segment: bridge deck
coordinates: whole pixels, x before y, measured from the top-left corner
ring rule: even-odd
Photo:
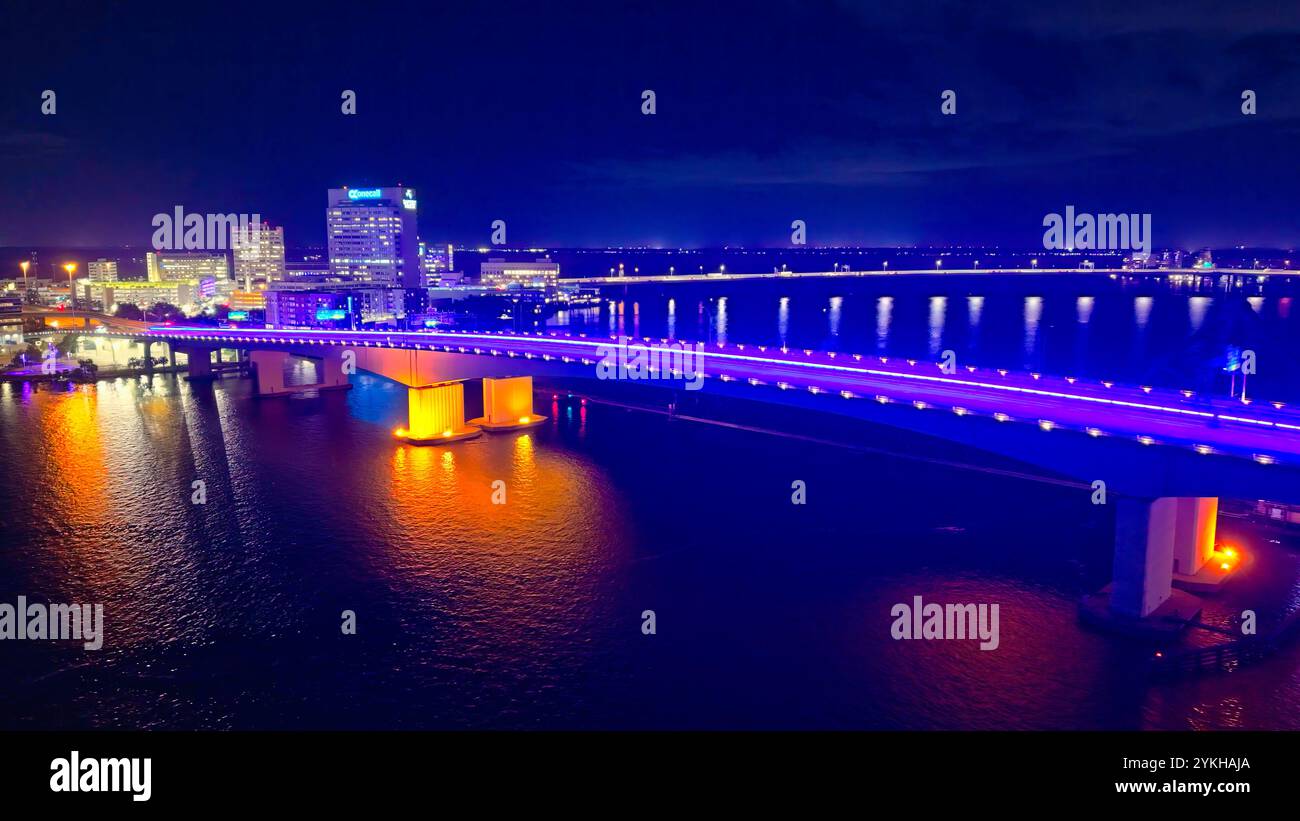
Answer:
[[[752,384],[769,395],[754,397],[780,400],[777,390],[811,391],[842,396],[849,400],[906,403],[925,410],[994,417],[1000,421],[1036,424],[1046,430],[1072,429],[1098,436],[1126,437],[1144,444],[1189,447],[1203,452],[1242,456],[1266,464],[1276,461],[1300,463],[1300,410],[1276,403],[1215,399],[1170,390],[1091,382],[1043,375],[964,368],[947,375],[936,364],[902,359],[732,344],[712,345],[704,350],[703,369],[707,377]],[[318,345],[365,346],[529,358],[572,365],[575,375],[595,376],[595,364],[613,343],[609,338],[587,338],[547,332],[535,334],[441,331],[419,332],[275,330],[157,327],[137,335],[149,338],[214,345],[290,348]]]

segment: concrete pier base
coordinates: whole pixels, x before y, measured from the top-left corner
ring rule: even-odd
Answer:
[[[1151,499],[1124,497],[1117,501],[1113,582],[1097,594],[1085,597],[1080,605],[1080,617],[1087,623],[1105,629],[1140,635],[1156,635],[1179,630],[1198,617],[1201,606],[1200,598],[1172,587],[1177,579],[1199,591],[1213,585],[1225,571],[1214,549],[1218,499],[1210,497],[1166,497]]]
[[[1142,637],[1165,637],[1179,632],[1197,619],[1202,609],[1202,602],[1196,595],[1176,590],[1155,609],[1143,617],[1132,617],[1114,609],[1113,603],[1114,583],[1096,593],[1085,596],[1079,606],[1080,619],[1086,624],[1100,630],[1124,635]]]
[[[464,422],[464,407],[463,384],[459,382],[445,382],[427,386],[408,388],[408,426],[394,430],[394,435],[409,443],[419,445],[434,445],[445,444],[477,437],[482,433],[480,427]]]
[[[508,432],[538,426],[546,421],[547,417],[536,414],[533,409],[533,385],[531,376],[499,378],[486,377],[482,378],[484,416],[471,420],[470,424],[476,425],[489,432]]]

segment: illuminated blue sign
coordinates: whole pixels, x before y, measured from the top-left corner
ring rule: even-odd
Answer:
[[[377,188],[371,189],[349,189],[348,196],[350,200],[369,199],[378,199],[382,197],[382,190]]]
[[[347,312],[340,309],[318,309],[314,317],[319,321],[323,321],[342,320],[347,318]]]
[[[246,311],[230,311],[228,314],[228,320],[244,320],[248,319],[249,313]]]

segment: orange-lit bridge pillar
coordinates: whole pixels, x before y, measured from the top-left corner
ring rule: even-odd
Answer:
[[[442,444],[472,438],[481,435],[481,429],[464,421],[464,407],[463,384],[457,380],[425,386],[408,388],[408,425],[394,432],[398,437],[417,445]]]
[[[533,384],[531,375],[503,378],[484,377],[482,381],[484,416],[470,421],[490,432],[503,432],[536,426],[544,422],[547,417],[539,415],[533,411]]]

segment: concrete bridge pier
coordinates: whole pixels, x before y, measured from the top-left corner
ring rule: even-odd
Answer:
[[[395,430],[394,435],[412,444],[421,445],[443,444],[473,438],[481,435],[481,428],[467,423],[464,418],[463,382],[451,381],[424,386],[408,387],[408,423],[406,427]]]
[[[185,348],[178,351],[186,354],[188,366],[188,381],[209,381],[217,378],[218,374],[214,372],[212,365],[212,350],[205,348]],[[150,354],[148,346],[146,342],[146,363]]]
[[[320,362],[320,382],[303,385],[286,385],[284,379],[285,366],[291,354],[285,351],[267,350],[252,350],[249,354],[249,360],[256,376],[256,395],[264,397],[289,395],[310,390],[331,390],[350,389],[351,385],[342,367],[343,359],[342,352],[328,347],[319,357],[312,357]]]
[[[469,422],[491,432],[504,432],[537,426],[546,421],[547,417],[535,413],[533,409],[533,383],[531,375],[504,378],[482,377],[484,416]]]
[[[1162,497],[1158,498],[1122,497],[1117,500],[1113,582],[1096,595],[1085,597],[1080,610],[1085,619],[1101,626],[1141,634],[1175,632],[1197,616],[1201,608],[1200,598],[1178,589],[1174,585],[1198,592],[1213,592],[1237,567],[1237,557],[1218,556],[1215,551],[1218,499],[1213,497]]]

